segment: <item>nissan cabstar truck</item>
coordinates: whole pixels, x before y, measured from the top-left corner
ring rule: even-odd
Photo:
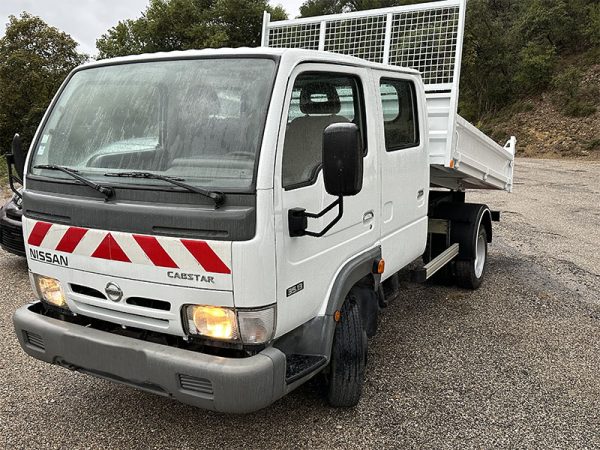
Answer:
[[[15,334],[25,352],[40,360],[215,411],[245,413],[264,408],[319,374],[329,402],[333,406],[356,406],[364,382],[368,341],[377,332],[378,317],[399,288],[398,272],[410,265],[414,281],[439,280],[469,289],[479,288],[485,276],[493,223],[500,215],[486,205],[466,203],[467,189],[512,190],[515,138],[502,147],[459,116],[457,105],[466,0],[447,1],[273,23],[265,14],[262,47],[171,52],[95,61],[73,70],[50,105],[25,158],[15,137],[12,156],[17,175],[23,180],[23,232],[34,300],[14,313]]]

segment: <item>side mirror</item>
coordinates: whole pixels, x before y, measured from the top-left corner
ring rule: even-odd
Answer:
[[[19,134],[15,134],[12,141],[12,149],[13,161],[17,175],[20,180],[23,180],[24,173],[24,169],[26,156],[22,149],[21,139]]]
[[[12,191],[20,198],[22,198],[20,191],[16,188],[14,183],[16,182],[23,185],[23,181],[25,161],[25,155],[22,150],[21,140],[19,134],[15,134],[12,143],[12,152],[5,154],[6,161],[7,163],[9,184]],[[12,167],[14,166],[17,173],[16,176],[13,174]]]
[[[329,126],[324,130],[322,153],[324,182],[326,191],[331,195],[340,197],[345,196],[353,196],[361,192],[363,181],[363,149],[359,130],[356,124],[350,123],[337,123]]]

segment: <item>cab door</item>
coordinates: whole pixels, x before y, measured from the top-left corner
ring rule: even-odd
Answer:
[[[426,143],[427,137],[424,111],[426,106],[422,103],[423,95],[418,94],[422,92],[418,79],[414,76],[395,73],[375,72],[374,77],[378,90],[379,106],[378,119],[380,138],[380,156],[381,176],[379,181],[381,192],[381,236],[382,254],[386,264],[386,272],[384,278],[400,270],[423,253],[426,245],[429,183],[429,162]]]
[[[367,69],[321,64],[301,64],[293,72],[289,81],[281,123],[275,170],[275,210],[279,212],[276,219],[278,293],[278,333],[288,331],[322,313],[329,289],[337,273],[343,264],[356,255],[376,245],[379,237],[379,202],[377,172],[376,132],[378,128],[374,119],[378,112],[377,103],[372,101],[374,92]],[[344,205],[342,219],[322,237],[290,237],[287,211],[295,208],[302,208],[311,213],[319,213],[337,199],[325,191],[322,168],[322,150],[323,130],[332,123],[355,123],[360,131],[364,149],[363,187],[357,195],[343,198]],[[336,216],[339,210],[335,208],[319,219],[308,218],[308,231],[321,232]]]

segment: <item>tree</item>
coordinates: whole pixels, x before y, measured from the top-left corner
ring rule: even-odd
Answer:
[[[0,148],[5,152],[9,147],[14,133],[20,132],[23,142],[23,147],[27,148],[44,113],[53,96],[62,82],[71,70],[87,60],[87,56],[77,52],[77,43],[67,34],[47,25],[42,19],[23,12],[20,17],[10,16],[4,37],[0,38]]]
[[[265,10],[271,13],[273,20],[282,20],[288,17],[282,7],[271,7],[266,0],[152,0],[139,19],[121,21],[99,38],[96,43],[100,59],[118,56],[151,52],[223,47],[257,46],[260,42],[262,15]]]
[[[300,7],[300,13],[301,17],[313,17],[322,15],[337,14],[343,12],[345,4],[345,2],[340,0],[306,0]]]
[[[334,14],[372,9],[383,8],[419,3],[433,0],[306,0],[300,7],[301,17],[311,17],[323,15]]]

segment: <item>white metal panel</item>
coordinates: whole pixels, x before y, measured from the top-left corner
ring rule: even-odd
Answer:
[[[379,203],[377,147],[380,139],[377,133],[368,133],[367,154],[364,159],[364,173],[363,188],[359,194],[344,198],[344,215],[338,224],[324,236],[320,238],[289,236],[288,211],[292,208],[301,207],[310,212],[320,212],[336,199],[325,191],[322,170],[319,170],[316,180],[305,186],[286,190],[282,188],[283,155],[289,110],[295,78],[305,72],[336,72],[358,78],[364,91],[364,99],[366,126],[368,130],[378,128],[375,119],[378,115],[379,97],[367,69],[347,66],[336,66],[333,61],[329,64],[308,63],[297,65],[290,75],[290,82],[286,93],[280,129],[274,180],[274,205],[277,283],[277,336],[284,334],[318,315],[322,315],[327,304],[328,292],[339,269],[346,261],[376,245],[379,238]],[[309,219],[309,231],[320,231],[337,215],[337,209],[317,219]],[[301,282],[305,283],[304,289],[289,296],[286,289]],[[235,292],[237,305],[237,288]],[[287,79],[288,73],[284,72]]]
[[[457,142],[452,155],[455,170],[476,175],[477,179],[482,181],[487,185],[511,192],[513,183],[514,147],[516,141],[513,137],[504,149],[461,116],[457,116]]]

